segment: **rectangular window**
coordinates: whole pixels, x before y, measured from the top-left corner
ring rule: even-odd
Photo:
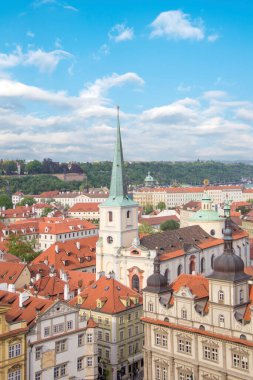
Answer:
[[[105,351],[105,356],[107,360],[110,360],[110,351],[108,350]]]
[[[73,321],[71,320],[72,321],[67,321],[67,329],[69,330],[73,328]]]
[[[107,318],[105,318],[105,324],[109,324],[109,319]]]
[[[98,357],[102,357],[102,349],[100,348],[98,348]]]
[[[40,346],[41,347],[36,347],[35,352],[35,359],[38,360],[41,358],[42,351],[42,347]]]
[[[137,324],[135,327],[135,335],[138,335],[139,333],[139,327]]]
[[[13,358],[18,356],[21,355],[21,343],[17,343],[17,344],[10,345],[9,348],[9,358]]]
[[[42,378],[42,372],[36,372],[35,375],[35,380],[41,380]]]
[[[108,342],[109,342],[110,338],[110,336],[108,332],[106,332],[105,335],[105,341]]]
[[[53,332],[55,333],[59,333],[64,331],[64,323],[59,323],[61,324],[54,325],[53,328]]]
[[[124,356],[124,348],[122,348],[124,347],[120,348],[120,356],[119,354],[121,360]]]
[[[56,353],[60,353],[66,351],[67,349],[67,342],[66,340],[62,340],[55,343],[55,349]]]
[[[93,341],[93,334],[89,334],[91,333],[87,334],[87,343],[92,343]]]
[[[131,338],[132,336],[132,328],[128,328],[128,337]]]
[[[77,370],[82,370],[83,368],[83,357],[79,357],[78,359],[77,357]]]
[[[213,347],[205,346],[204,345],[203,351],[204,357],[205,359],[217,362],[218,360],[218,349]]]
[[[18,370],[15,370],[11,372],[8,373],[8,380],[21,380],[21,369],[16,369]]]
[[[124,317],[122,316],[121,315],[119,323],[122,324],[124,323]]]
[[[131,321],[131,314],[128,314],[128,321]]]
[[[87,357],[87,366],[90,367],[93,365],[93,361],[92,357]]]
[[[50,332],[50,327],[45,327],[44,330],[44,337],[45,337],[49,336]]]
[[[233,353],[232,355],[233,355],[232,359],[233,367],[238,368],[245,370],[248,370],[248,357],[242,354]]]
[[[64,376],[66,376],[67,372],[66,373],[67,368],[67,364],[66,363],[64,364],[59,365],[55,367],[54,368],[54,379],[58,379]]]
[[[120,340],[121,342],[124,338],[124,330],[120,330]]]
[[[84,343],[84,334],[79,334],[78,337],[78,346],[82,346]]]
[[[190,341],[183,339],[179,339],[178,342],[178,351],[180,352],[184,352],[188,354],[191,354],[191,341]]]

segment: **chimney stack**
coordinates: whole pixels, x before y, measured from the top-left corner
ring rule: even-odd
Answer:
[[[20,293],[19,296],[19,307],[22,308],[25,301],[29,299],[29,295],[28,294],[24,292],[25,293]]]
[[[76,245],[77,249],[80,250],[80,242],[78,241],[77,240]]]
[[[64,286],[64,300],[67,301],[69,300],[69,285],[67,282]]]
[[[59,247],[56,243],[55,248],[55,253],[57,253],[58,255],[59,251]]]

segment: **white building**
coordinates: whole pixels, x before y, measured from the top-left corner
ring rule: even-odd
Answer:
[[[154,273],[148,278],[147,287],[143,290],[144,300],[144,318],[143,316],[145,338],[144,357],[144,380],[244,380],[253,378],[253,305],[252,286],[249,282],[250,277],[244,273],[244,264],[241,258],[234,253],[233,248],[232,231],[227,223],[224,233],[225,246],[223,254],[214,260],[214,269],[211,275],[206,278],[199,275],[180,275],[168,288],[165,276],[160,274],[160,266],[158,257],[154,262]]]

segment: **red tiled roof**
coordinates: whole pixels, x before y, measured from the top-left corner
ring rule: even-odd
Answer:
[[[68,211],[68,213],[73,212],[99,212],[99,203],[93,202],[95,203],[82,202],[84,203],[78,203],[72,206]]]
[[[22,308],[19,307],[19,294],[0,290],[0,305],[10,305],[10,309],[6,315],[8,322],[25,320],[28,326],[32,324],[36,319],[39,313],[46,311],[49,307],[53,305],[53,301],[46,299],[38,298],[31,296],[24,302]]]
[[[81,308],[89,310],[96,310],[105,313],[110,314],[114,314],[133,308],[142,304],[142,297],[138,293],[122,284],[118,281],[112,278],[108,278],[105,276],[101,276],[98,280],[88,287],[76,297],[68,302],[72,305],[78,304]],[[97,300],[99,299],[104,302],[101,308],[97,310]],[[124,300],[127,298],[130,302],[130,306],[125,306],[121,299]],[[78,302],[78,297],[82,297],[83,302],[80,305]],[[135,303],[133,302],[133,298],[137,298],[139,302]]]
[[[16,262],[2,262],[4,261],[0,262],[0,283],[2,283],[15,284],[17,280],[21,274],[24,269],[25,269],[27,265],[22,263]]]
[[[91,266],[95,266],[96,262],[95,249],[98,236],[93,236],[95,237],[90,237],[79,239],[68,240],[64,242],[58,242],[52,245],[33,260],[31,264],[37,264],[45,262],[45,260],[48,261],[48,265],[54,265],[57,272],[61,270],[73,270],[82,268],[86,268]],[[80,249],[76,246],[80,243]],[[59,251],[57,254],[57,246]]]
[[[186,274],[182,274],[169,286],[173,289],[174,293],[179,291],[181,287],[187,287],[196,298],[205,298],[209,296],[209,290],[208,286],[209,282],[208,279],[201,275]]]

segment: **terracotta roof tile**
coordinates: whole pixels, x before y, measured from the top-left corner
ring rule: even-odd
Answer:
[[[94,310],[109,314],[114,314],[133,308],[138,305],[142,304],[142,298],[139,293],[136,292],[122,284],[118,281],[112,278],[107,278],[106,276],[102,276],[98,280],[88,287],[76,297],[69,302],[72,306],[78,304],[81,308],[89,310]],[[130,302],[129,306],[125,306],[123,302],[123,297],[128,297]],[[104,301],[100,309],[97,308],[97,299]],[[139,301],[136,303],[132,302],[134,297]],[[79,300],[81,296],[82,300],[82,303],[78,303],[78,298]]]

